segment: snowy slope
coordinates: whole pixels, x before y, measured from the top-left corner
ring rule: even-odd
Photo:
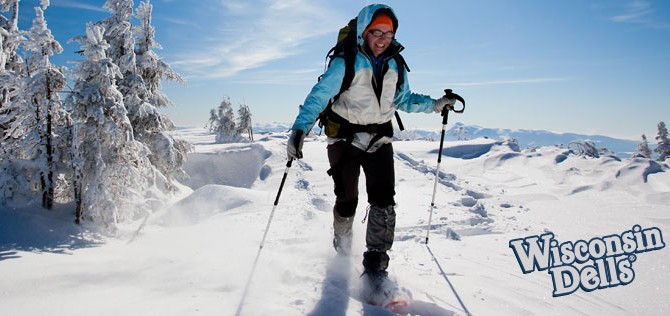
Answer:
[[[4,315],[234,315],[239,309],[242,315],[391,315],[386,311],[360,302],[360,263],[364,246],[364,203],[360,204],[354,231],[354,251],[351,258],[336,257],[331,245],[332,184],[325,172],[328,168],[324,138],[308,137],[304,147],[305,158],[292,165],[246,296],[242,297],[285,167],[285,133],[273,133],[257,136],[255,143],[218,145],[201,129],[179,131],[197,146],[186,167],[191,177],[181,180],[192,187],[167,208],[136,222],[124,224],[114,237],[95,232],[91,227],[74,227],[65,206],[51,213],[29,206],[19,210],[0,209],[0,309]],[[586,159],[565,154],[565,149],[550,147],[521,151],[512,144],[486,139],[466,141],[446,143],[439,178],[429,244],[425,244],[438,143],[426,141],[396,142],[397,218],[396,240],[391,255],[390,275],[413,296],[412,313],[424,315],[466,315],[465,309],[474,315],[666,315],[670,308],[665,291],[669,280],[670,251],[666,248],[641,254],[633,265],[636,276],[631,284],[587,292],[579,289],[571,295],[552,297],[552,279],[546,271],[523,274],[508,241],[552,231],[559,241],[584,240],[630,230],[635,225],[659,228],[667,237],[670,226],[670,173],[667,165],[647,160]]]

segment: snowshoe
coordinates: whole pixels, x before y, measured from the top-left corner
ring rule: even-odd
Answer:
[[[376,271],[372,272],[364,272],[362,276],[363,280],[362,298],[367,303],[371,305],[378,306],[396,313],[401,313],[410,305],[410,297],[406,292],[399,288],[397,284],[388,278],[388,273],[385,271]]]

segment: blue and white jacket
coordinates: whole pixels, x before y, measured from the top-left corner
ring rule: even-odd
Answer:
[[[373,86],[374,75],[370,57],[364,48],[363,32],[371,22],[375,12],[380,9],[385,8],[394,15],[392,19],[397,21],[391,8],[385,5],[375,4],[363,8],[358,15],[357,23],[357,40],[359,48],[355,61],[353,81],[348,89],[340,94],[339,98],[332,104],[332,111],[351,123],[363,125],[386,123],[393,118],[396,110],[430,113],[434,111],[435,100],[428,96],[414,93],[410,91],[406,72],[400,89],[396,89],[398,78],[398,67],[392,56],[387,55],[388,70],[383,77],[381,96],[377,98]],[[301,130],[306,133],[311,130],[319,114],[324,110],[331,99],[339,93],[345,73],[345,63],[344,58],[334,58],[320,81],[313,88],[300,107],[299,113],[293,125],[291,130]],[[392,141],[391,137],[383,137],[368,149],[370,141],[375,135],[365,132],[355,134],[352,144],[361,149],[373,152],[381,145]],[[403,47],[394,39],[387,51],[394,51],[398,53]],[[329,138],[327,142],[332,143],[342,140]]]

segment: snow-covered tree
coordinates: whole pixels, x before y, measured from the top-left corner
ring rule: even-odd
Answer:
[[[17,52],[22,39],[18,26],[18,0],[0,0],[0,12],[13,11],[9,19],[0,13],[0,185],[2,189],[0,193],[1,203],[6,203],[11,200],[18,200],[23,197],[28,198],[32,196],[35,178],[35,165],[23,153],[21,143],[25,137],[20,129],[21,123],[27,117],[34,117],[35,113],[30,108],[25,94],[26,74],[23,60]]]
[[[575,148],[574,152],[578,155],[585,157],[600,158],[600,152],[592,141],[584,140],[579,140],[577,141],[573,141],[568,144],[568,148]]]
[[[33,26],[25,33],[26,39],[24,46],[27,52],[26,63],[29,77],[24,91],[26,100],[30,100],[34,121],[30,122],[23,121],[18,124],[25,128],[26,141],[22,147],[31,151],[29,157],[40,167],[40,187],[42,195],[43,206],[48,209],[52,208],[54,197],[54,175],[58,173],[56,163],[67,156],[57,150],[66,146],[58,145],[66,140],[62,135],[66,134],[69,127],[69,116],[62,104],[59,93],[66,84],[66,79],[61,69],[52,65],[49,59],[56,53],[62,53],[62,47],[55,39],[47,26],[42,9],[35,7],[36,17],[33,22]]]
[[[152,24],[152,13],[153,7],[148,0],[138,6],[135,16],[141,22],[134,30],[137,37],[137,43],[138,47],[137,51],[138,67],[142,77],[145,81],[149,94],[151,104],[159,108],[165,107],[173,105],[171,101],[161,90],[161,84],[162,80],[174,81],[182,83],[183,79],[165,62],[155,53],[154,49],[162,49],[161,45],[155,41],[155,30]]]
[[[663,161],[670,156],[670,140],[668,136],[668,131],[665,124],[662,120],[657,126],[658,133],[656,139],[658,142],[658,146],[654,149],[659,155],[659,161]]]
[[[9,145],[6,140],[10,137],[7,134],[8,124],[13,121],[18,114],[14,112],[22,100],[18,100],[21,89],[20,85],[23,81],[23,61],[17,52],[21,39],[22,39],[18,28],[18,0],[0,0],[0,11],[5,12],[12,11],[10,20],[0,13],[0,137],[2,140],[5,153],[9,151],[6,147],[14,147]]]
[[[184,172],[182,167],[188,153],[193,148],[186,140],[172,135],[169,131],[174,129],[174,123],[157,109],[173,105],[171,101],[161,90],[161,80],[174,81],[182,83],[183,79],[165,62],[153,51],[162,47],[155,40],[155,30],[152,24],[152,6],[149,1],[140,3],[134,16],[141,22],[133,29],[137,39],[136,51],[137,73],[142,80],[143,86],[142,92],[139,96],[143,102],[140,106],[133,110],[130,116],[137,139],[145,144],[151,150],[150,160],[160,173],[166,177],[168,188],[173,189],[173,180]]]
[[[210,118],[208,125],[210,132],[216,133],[216,143],[228,143],[237,142],[240,140],[240,136],[236,127],[235,116],[229,97],[225,96],[219,106],[219,107],[210,111]]]
[[[173,183],[175,176],[183,174],[182,165],[191,147],[186,141],[175,137],[167,131],[175,127],[170,119],[159,111],[158,107],[170,105],[170,100],[160,90],[162,79],[182,82],[181,78],[153,52],[153,48],[161,48],[154,40],[154,31],[151,21],[152,6],[147,2],[139,5],[133,16],[133,0],[107,0],[103,6],[113,14],[112,16],[95,24],[105,28],[104,37],[110,46],[107,50],[107,56],[119,66],[122,77],[117,78],[118,89],[122,93],[135,138],[150,149],[149,159],[157,171],[154,183],[163,191],[170,191],[176,188]],[[131,17],[136,17],[141,25],[133,27]]]
[[[76,79],[74,90],[68,100],[71,104],[73,121],[73,145],[75,178],[74,187],[77,209],[76,222],[91,221],[114,227],[116,223],[140,214],[145,210],[144,202],[145,193],[152,171],[148,157],[149,151],[143,144],[134,140],[132,128],[123,103],[123,95],[117,90],[116,81],[121,75],[119,67],[105,54],[110,45],[104,40],[102,27],[88,23],[85,37],[76,38],[82,45],[83,53],[86,59],[80,63],[75,73]]]
[[[249,137],[249,140],[253,141],[252,118],[251,120],[252,115],[251,111],[248,105],[244,104],[241,104],[238,110],[238,122],[237,126],[238,130],[238,134],[248,133]]]
[[[112,12],[112,16],[97,23],[104,31],[104,39],[108,42],[109,46],[106,52],[107,56],[118,66],[123,76],[130,73],[134,73],[136,68],[135,53],[135,41],[132,32],[131,18],[133,11],[133,0],[107,0],[102,7]]]
[[[113,15],[95,24],[101,27],[104,31],[104,39],[110,45],[106,51],[107,57],[111,59],[119,68],[121,75],[117,79],[117,87],[124,97],[124,105],[128,111],[128,115],[132,124],[135,118],[145,104],[147,93],[144,82],[138,73],[137,68],[135,47],[136,45],[132,30],[131,18],[133,14],[133,0],[107,0],[102,6],[111,12]]]
[[[19,0],[0,0],[0,12],[6,12],[12,9],[12,14],[10,19],[5,18],[3,15],[0,15],[0,46],[2,50],[0,53],[0,72],[9,71],[19,71],[22,63],[21,57],[17,53],[18,48],[21,38],[18,26],[19,6],[18,4]]]
[[[467,140],[467,136],[468,132],[466,128],[462,124],[458,123],[455,127],[451,129],[450,134],[458,140]]]
[[[642,134],[641,139],[642,137],[642,141],[638,146],[638,151],[637,156],[650,159],[652,158],[652,153],[650,148],[649,147],[648,141],[645,134]]]
[[[0,101],[0,139],[2,142],[2,151],[0,154],[0,158],[9,159],[12,157],[22,157],[23,148],[19,145],[24,137],[24,129],[29,126],[20,124],[27,118],[35,115],[34,111],[29,108],[29,100],[26,100],[25,87],[27,81],[24,73],[17,73],[13,71],[5,71],[0,76]]]
[[[71,174],[66,160],[70,158],[69,143],[71,133],[69,115],[62,105],[60,93],[66,82],[62,67],[51,64],[50,57],[62,51],[60,44],[55,40],[47,26],[43,12],[49,5],[49,1],[41,0],[42,8],[35,8],[36,16],[30,29],[23,31],[17,29],[17,1],[1,1],[3,11],[13,8],[12,21],[0,16],[1,50],[2,71],[0,71],[0,129],[2,148],[0,152],[0,164],[3,171],[0,177],[0,185],[4,190],[0,194],[4,197],[3,201],[22,203],[34,199],[37,194],[42,196],[43,207],[50,208],[56,198],[66,199],[69,193],[66,173]]]

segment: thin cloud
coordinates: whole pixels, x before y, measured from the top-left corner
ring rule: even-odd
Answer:
[[[610,20],[617,23],[627,23],[643,25],[647,27],[662,29],[670,29],[670,25],[666,22],[659,22],[654,19],[653,16],[654,11],[650,2],[645,0],[635,0],[627,5],[626,11],[622,14],[611,17]]]
[[[189,20],[173,18],[161,16],[155,16],[154,19],[159,19],[166,22],[170,23],[174,25],[179,25],[184,26],[195,25],[194,21]]]
[[[612,17],[611,20],[615,22],[634,22],[639,21],[653,12],[651,9],[651,4],[645,1],[641,0],[636,0],[628,5],[627,11],[623,14]]]
[[[76,1],[66,0],[62,0],[55,2],[51,2],[51,6],[56,7],[62,7],[79,9],[92,11],[99,12],[108,12],[107,10],[98,5],[93,5]]]
[[[564,82],[568,80],[567,78],[530,78],[528,79],[516,79],[506,80],[484,81],[474,82],[454,83],[453,86],[478,86],[501,85],[527,84],[537,84],[557,82]]]
[[[233,76],[239,72],[260,67],[270,62],[300,53],[300,45],[313,38],[329,32],[339,27],[339,22],[336,17],[332,17],[332,9],[324,7],[319,1],[301,0],[274,0],[260,3],[240,5],[227,1],[221,1],[220,4],[229,15],[218,28],[219,37],[208,37],[217,41],[208,41],[207,47],[192,51],[182,52],[182,57],[170,63],[181,68],[191,76],[206,78],[216,78]],[[234,32],[229,31],[231,26],[236,28]],[[241,23],[244,27],[240,28]]]
[[[317,82],[318,75],[321,73],[322,69],[318,67],[314,68],[294,69],[290,71],[276,70],[271,70],[257,71],[245,76],[242,78],[236,78],[230,82],[241,84],[260,84],[283,85],[309,84]]]

